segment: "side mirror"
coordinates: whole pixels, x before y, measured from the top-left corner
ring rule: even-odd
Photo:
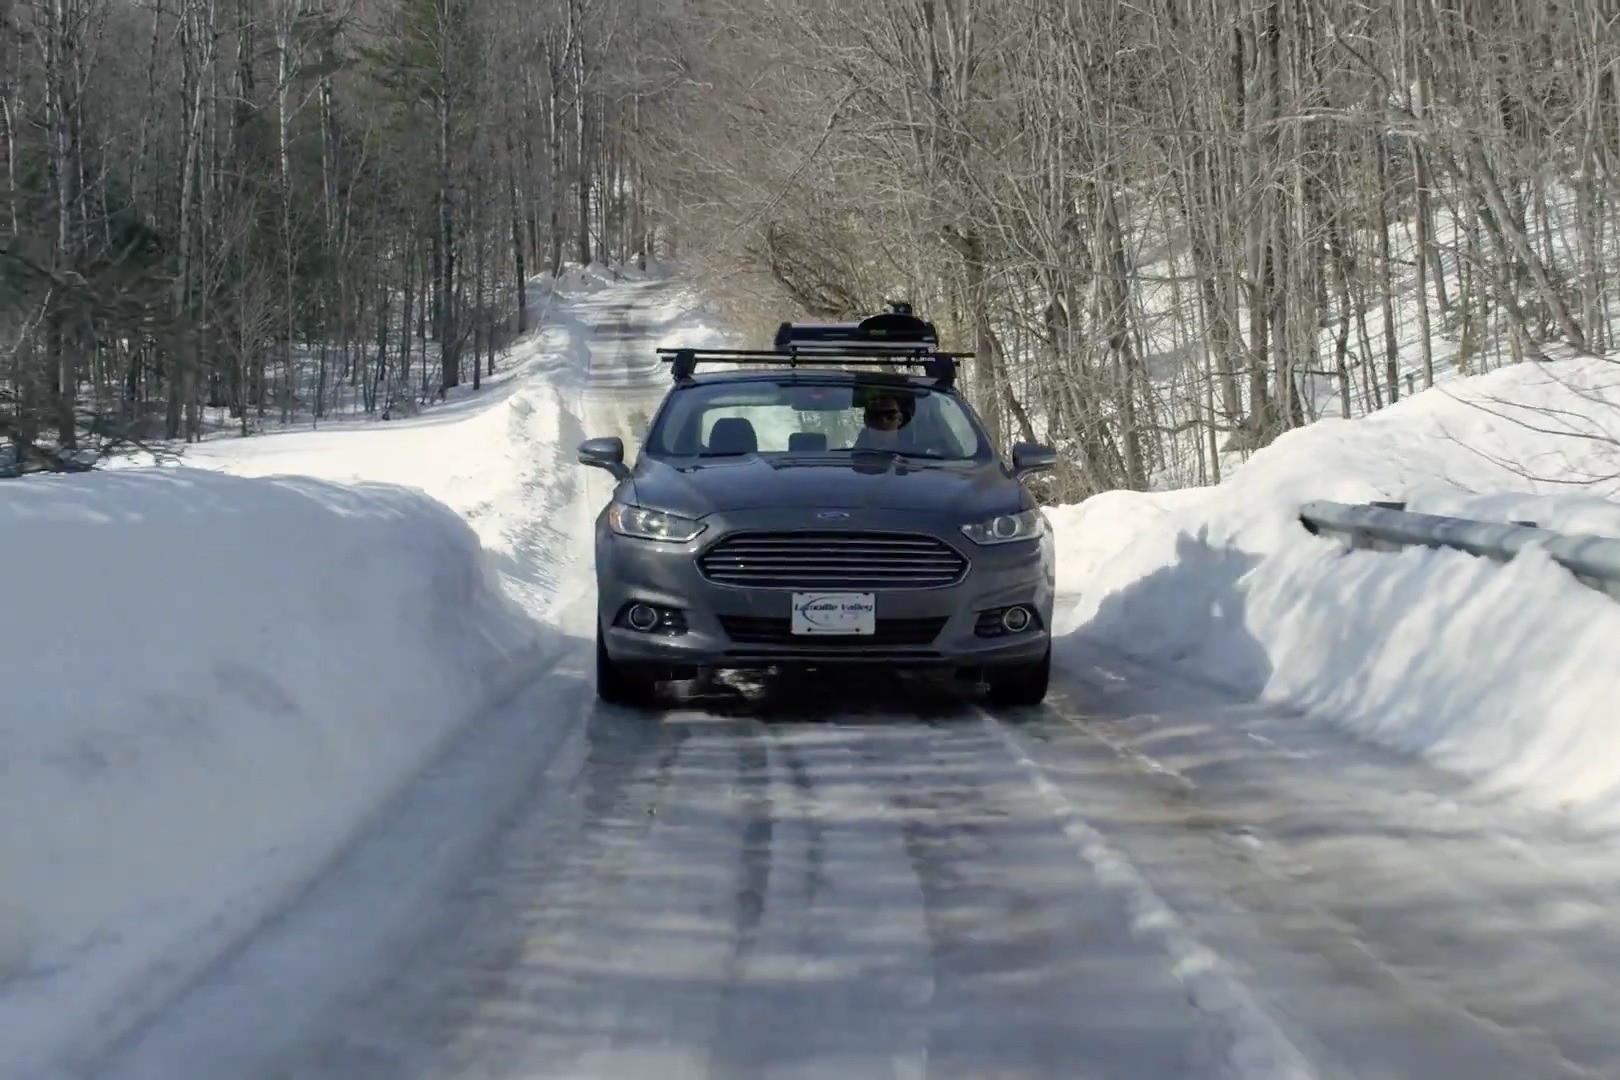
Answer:
[[[1029,442],[1019,442],[1012,449],[1013,472],[1016,476],[1053,469],[1057,462],[1056,452],[1051,448],[1042,444]]]
[[[617,480],[625,480],[631,473],[624,461],[624,447],[622,439],[616,436],[587,439],[578,445],[578,460],[583,464],[604,469],[612,474]]]

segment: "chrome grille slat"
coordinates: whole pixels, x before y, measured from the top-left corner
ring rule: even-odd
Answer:
[[[753,585],[757,587],[791,589],[806,586],[822,589],[846,586],[837,583],[846,583],[848,589],[859,591],[863,588],[894,587],[906,585],[913,587],[929,587],[951,583],[955,579],[919,574],[899,574],[881,575],[850,573],[810,573],[778,574],[737,572],[733,573],[710,573],[709,578],[717,583]]]
[[[752,567],[869,567],[874,564],[883,567],[913,567],[920,562],[937,567],[956,567],[957,559],[947,559],[941,555],[827,555],[805,555],[799,558],[792,555],[735,555],[731,552],[710,556],[710,566],[719,563]]]
[[[880,549],[856,549],[840,552],[809,550],[797,552],[789,550],[777,549],[765,551],[739,551],[728,549],[722,552],[716,552],[713,557],[733,561],[772,560],[854,562],[866,560],[895,561],[927,560],[942,561],[954,563],[960,561],[959,557],[952,557],[944,553],[929,551],[899,552]]]
[[[967,572],[968,560],[946,542],[921,534],[822,531],[799,533],[737,533],[723,538],[698,558],[698,569],[708,580],[725,585],[762,588],[867,589],[944,587],[959,582]]]
[[[795,543],[784,537],[761,540],[736,535],[731,542],[737,547],[745,549],[779,549],[796,550],[808,546],[819,546],[830,550],[849,546],[868,547],[891,550],[936,550],[936,544],[915,540],[903,539],[887,542],[856,538],[842,544],[833,539],[817,538]]]

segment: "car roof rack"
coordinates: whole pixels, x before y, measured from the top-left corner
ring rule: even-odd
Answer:
[[[824,324],[799,324],[784,322],[779,326],[772,350],[666,347],[657,349],[662,361],[671,364],[675,382],[689,381],[699,362],[779,364],[793,368],[804,366],[862,367],[918,367],[941,388],[954,388],[959,360],[974,358],[973,352],[949,352],[938,350],[938,332],[932,323],[913,316],[908,304],[891,303],[890,310],[854,323]]]

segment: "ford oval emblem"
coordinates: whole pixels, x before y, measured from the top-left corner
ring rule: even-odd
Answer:
[[[825,510],[817,512],[816,517],[820,520],[843,520],[849,518],[849,513],[839,510]]]

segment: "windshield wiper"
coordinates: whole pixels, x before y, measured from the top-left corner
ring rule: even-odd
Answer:
[[[854,447],[849,452],[853,454],[870,454],[881,455],[891,460],[898,459],[934,461],[953,460],[942,455],[924,451],[906,451],[883,447]]]

